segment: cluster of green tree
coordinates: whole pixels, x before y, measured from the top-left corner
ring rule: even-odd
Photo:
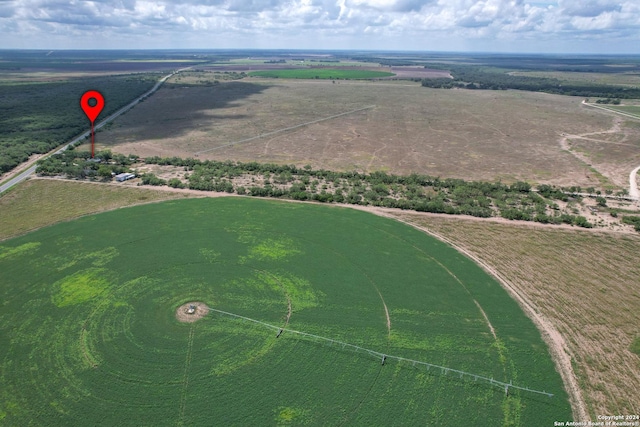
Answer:
[[[616,99],[607,98],[605,99],[600,99],[596,100],[596,103],[601,104],[608,104],[619,105],[621,102],[621,100],[616,98]]]
[[[640,216],[630,216],[626,215],[622,217],[622,222],[626,224],[633,225],[635,230],[636,231],[640,232]]]
[[[282,64],[286,63],[286,60],[284,59],[274,59],[270,60],[265,60],[264,63],[267,64]]]
[[[79,100],[82,94],[88,90],[99,90],[105,98],[105,106],[101,116],[105,118],[151,88],[157,80],[158,76],[154,74],[139,75],[109,76],[75,79],[58,82],[14,84],[0,82],[0,159],[0,173],[7,172],[28,159],[29,155],[45,153],[89,129],[89,122],[80,107]]]
[[[312,200],[329,203],[342,203],[368,205],[436,213],[463,214],[479,217],[490,217],[497,214],[505,218],[557,224],[566,223],[584,227],[592,226],[585,218],[560,212],[557,205],[534,191],[527,182],[519,182],[509,185],[499,182],[481,182],[414,174],[404,176],[377,172],[366,174],[354,171],[340,172],[321,169],[314,170],[309,165],[301,168],[294,165],[283,165],[252,162],[246,163],[227,161],[223,162],[192,159],[151,157],[144,160],[150,164],[181,166],[186,171],[187,187],[195,190],[224,192],[263,197],[290,198],[296,200]],[[249,186],[234,186],[234,179],[245,175],[263,177],[262,184],[253,183]],[[548,194],[568,199],[567,195],[552,187],[544,188]],[[175,179],[167,184],[176,187],[186,186],[181,180]],[[166,185],[155,177],[148,177],[152,185]]]
[[[155,174],[151,173],[146,173],[142,175],[141,176],[141,180],[143,185],[162,186],[167,185],[167,181],[156,176]]]
[[[63,152],[38,161],[36,173],[43,176],[63,176],[67,178],[86,179],[84,178],[95,179],[110,180],[114,175],[130,171],[129,167],[139,159],[134,155],[127,156],[120,154],[113,154],[108,150],[96,152],[93,160],[89,151],[79,151],[70,149]]]
[[[449,69],[453,79],[422,79],[422,86],[436,88],[462,88],[471,89],[502,90],[511,89],[540,92],[573,96],[592,97],[619,99],[640,98],[640,88],[597,84],[568,84],[554,78],[547,78],[512,75],[505,72],[499,72],[487,71],[481,68],[473,66],[453,65]],[[432,68],[431,64],[424,67]]]

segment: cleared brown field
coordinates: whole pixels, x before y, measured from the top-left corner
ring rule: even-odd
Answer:
[[[397,217],[428,229],[450,240],[493,268],[533,305],[538,313],[551,322],[563,337],[592,420],[599,414],[638,414],[640,410],[640,357],[630,350],[633,340],[640,336],[640,283],[640,264],[637,257],[640,252],[640,236],[615,233],[603,233],[521,225],[499,224],[483,221],[454,219],[397,212]]]
[[[186,157],[205,150],[199,157],[207,159],[272,162],[303,165],[308,164],[318,168],[371,171],[380,170],[401,174],[416,172],[438,176],[483,180],[524,180],[562,185],[598,186],[600,182],[586,164],[559,146],[563,134],[580,134],[606,131],[612,127],[614,117],[580,106],[581,98],[513,91],[438,90],[423,88],[418,83],[402,82],[292,81],[251,79],[206,86],[200,77],[200,85],[196,80],[162,89],[97,136],[97,145],[121,152],[141,155],[178,156]],[[216,147],[366,107],[375,106],[371,109],[292,129],[224,148]]]
[[[111,185],[51,180],[53,179],[32,179],[22,183],[0,196],[0,240],[16,236],[38,228],[75,218],[80,216],[131,205],[171,199],[189,197],[187,193],[181,193],[132,188],[123,188]]]

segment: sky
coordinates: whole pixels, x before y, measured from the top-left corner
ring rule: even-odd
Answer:
[[[545,1],[510,0],[184,0],[159,1],[137,0],[0,0],[0,48],[35,49],[204,49],[341,49],[542,53],[584,54],[640,54],[640,0],[567,0]]]

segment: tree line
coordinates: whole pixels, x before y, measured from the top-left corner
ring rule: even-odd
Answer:
[[[422,86],[433,88],[457,88],[487,90],[502,90],[511,89],[574,96],[616,99],[631,99],[640,98],[640,87],[632,87],[595,84],[580,84],[563,82],[558,79],[552,78],[512,75],[505,72],[494,72],[486,71],[479,67],[454,65],[447,68],[454,79],[441,78],[433,79],[422,79]],[[428,65],[427,68],[434,68],[433,65]]]
[[[501,182],[467,181],[462,179],[434,177],[420,174],[397,175],[379,171],[368,173],[353,171],[337,171],[268,163],[201,160],[191,158],[167,157],[151,157],[144,159],[145,164],[167,165],[183,168],[184,174],[182,178],[163,179],[152,173],[140,174],[140,185],[165,186],[197,190],[233,193],[241,195],[315,201],[325,203],[340,203],[375,206],[454,215],[468,215],[485,218],[497,216],[513,220],[534,221],[547,224],[568,224],[589,228],[594,227],[585,217],[562,211],[554,200],[568,201],[579,198],[580,187],[560,187],[540,185],[536,191],[526,182],[516,182],[510,185]],[[61,176],[69,178],[109,181],[118,173],[135,172],[139,159],[134,155],[113,154],[109,151],[98,152],[92,160],[89,152],[71,149],[38,162],[37,174],[45,176]]]
[[[562,212],[553,199],[570,200],[569,192],[576,193],[577,187],[561,188],[542,186],[542,192],[533,191],[531,185],[525,182],[517,182],[510,185],[500,182],[468,181],[460,179],[435,177],[419,174],[397,175],[379,171],[368,173],[353,171],[337,171],[268,163],[201,160],[190,158],[184,159],[176,157],[150,157],[145,159],[146,164],[169,165],[182,167],[185,173],[183,179],[174,178],[168,181],[151,174],[142,175],[142,183],[150,185],[167,185],[177,188],[189,188],[194,190],[223,192],[262,197],[287,198],[297,200],[311,200],[326,203],[342,203],[377,206],[424,212],[471,215],[478,217],[500,216],[507,219],[531,221],[553,224],[569,224],[589,228],[594,226],[583,216]]]

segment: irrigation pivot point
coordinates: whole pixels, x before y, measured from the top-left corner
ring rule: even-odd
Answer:
[[[83,94],[80,100],[80,105],[85,114],[89,119],[91,123],[91,158],[95,157],[94,156],[94,123],[96,119],[104,107],[105,102],[103,97],[100,92],[93,90],[89,90]],[[92,106],[89,101],[93,99],[96,102]]]

